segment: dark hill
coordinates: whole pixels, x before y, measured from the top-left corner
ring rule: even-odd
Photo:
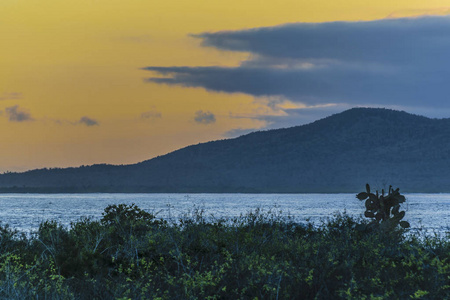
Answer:
[[[113,192],[356,192],[362,189],[367,182],[379,187],[391,184],[401,188],[403,192],[450,192],[450,119],[432,119],[387,109],[355,108],[306,125],[283,129],[255,132],[233,139],[216,141],[190,146],[156,158],[133,165],[120,166],[104,165],[63,169],[44,169],[0,175],[0,186],[5,191],[18,191]]]

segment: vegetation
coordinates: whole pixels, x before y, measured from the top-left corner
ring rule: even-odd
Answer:
[[[364,212],[364,216],[373,220],[369,226],[380,225],[385,230],[390,231],[399,225],[403,228],[409,228],[410,224],[406,221],[401,221],[405,215],[405,211],[400,211],[400,204],[405,202],[405,197],[399,193],[399,189],[393,190],[391,185],[386,196],[383,188],[381,195],[376,190],[376,194],[371,193],[369,184],[366,184],[366,191],[359,193],[356,197],[360,200],[365,200],[366,211]]]
[[[398,226],[387,231],[375,226],[370,230],[356,230],[359,225],[372,222],[352,218],[346,215],[337,215],[317,226],[296,223],[289,217],[273,211],[264,212],[259,209],[237,218],[225,219],[206,218],[201,210],[170,224],[132,205],[113,205],[107,207],[101,220],[83,218],[66,228],[53,221],[44,221],[32,236],[21,234],[5,225],[0,226],[0,299],[450,299],[450,243],[447,238],[405,234],[406,230]]]

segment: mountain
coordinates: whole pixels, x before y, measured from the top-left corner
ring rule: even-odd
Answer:
[[[392,186],[401,188],[402,192],[450,192],[450,119],[433,119],[392,110],[369,108],[354,108],[306,125],[282,129],[255,132],[236,138],[209,142],[190,146],[137,164],[120,166],[106,165],[97,165],[75,168],[34,170],[22,173],[9,173],[0,175],[0,191],[7,192],[22,191],[35,192],[265,192],[272,193],[315,192],[328,193],[361,191],[368,182],[375,188]]]

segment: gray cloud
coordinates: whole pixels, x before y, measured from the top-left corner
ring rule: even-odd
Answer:
[[[208,124],[215,123],[216,121],[215,115],[212,113],[208,111],[204,112],[201,110],[200,110],[195,113],[195,119],[194,117],[195,122],[202,124]]]
[[[83,116],[83,118],[82,116],[78,122],[79,124],[83,124],[87,126],[94,126],[99,125],[99,122],[96,120],[92,118],[85,116]]]
[[[29,112],[21,108],[17,105],[9,107],[5,107],[5,113],[9,121],[14,122],[19,122],[32,121],[34,120]]]
[[[157,119],[162,118],[162,114],[159,112],[154,110],[150,110],[152,111],[149,111],[141,113],[140,118],[146,120],[153,120]]]
[[[252,54],[250,59],[237,67],[158,67],[152,66],[144,69],[168,76],[163,78],[148,78],[152,82],[189,87],[201,87],[211,91],[233,93],[244,93],[256,96],[268,96],[281,97],[312,106],[331,103],[347,105],[387,106],[394,105],[405,107],[450,107],[447,87],[450,83],[450,60],[447,55],[450,51],[450,17],[424,17],[420,18],[388,19],[366,22],[297,23],[279,26],[237,31],[228,31],[195,35],[203,40],[203,45],[223,50],[248,52]]]
[[[265,56],[291,58],[305,60],[334,60],[347,62],[408,64],[418,59],[415,63],[432,62],[436,63],[436,58],[429,54],[445,54],[450,44],[448,39],[450,32],[450,17],[424,17],[416,18],[388,19],[364,22],[299,23],[273,27],[260,28],[248,30],[199,34],[195,37],[203,39],[203,45],[225,50],[249,52]]]

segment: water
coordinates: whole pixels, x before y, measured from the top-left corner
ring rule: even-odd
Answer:
[[[134,203],[140,208],[157,215],[157,217],[174,220],[197,209],[203,209],[205,216],[224,217],[239,216],[257,208],[261,208],[266,211],[271,209],[293,217],[299,222],[309,221],[317,223],[338,212],[345,212],[350,215],[359,216],[364,212],[364,202],[357,200],[354,194],[0,194],[0,220],[21,231],[29,232],[37,229],[40,223],[45,220],[55,220],[67,226],[83,217],[101,218],[102,213],[107,205],[123,203],[129,204]],[[424,227],[429,231],[443,233],[450,230],[450,194],[406,194],[407,200],[402,206],[406,213],[405,220],[410,222],[412,228]]]

